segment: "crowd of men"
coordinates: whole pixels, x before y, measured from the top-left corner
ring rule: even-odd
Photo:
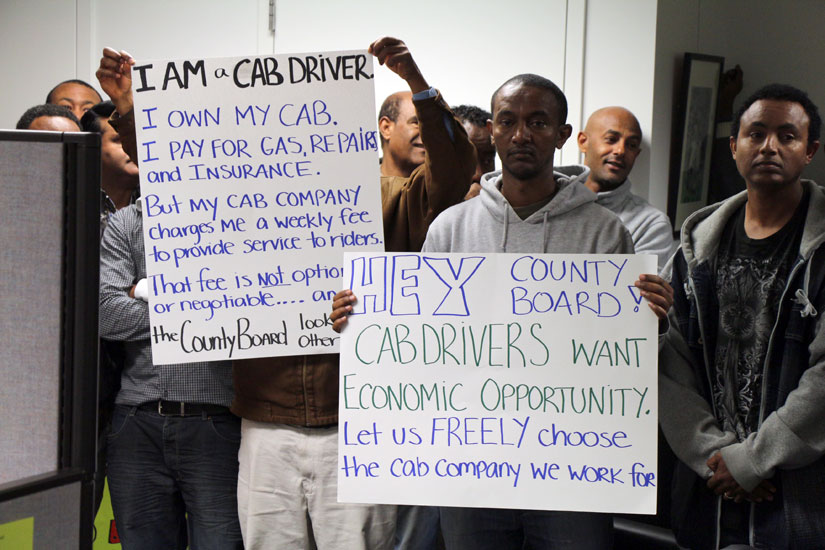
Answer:
[[[440,93],[427,82],[403,41],[383,37],[369,46],[370,53],[405,81],[409,89],[387,97],[377,119],[383,155],[380,179],[386,250],[416,252],[647,253],[656,255],[661,274],[640,274],[636,285],[660,321],[659,423],[678,460],[672,486],[672,523],[678,542],[686,548],[824,548],[825,542],[825,337],[820,320],[825,298],[825,190],[800,176],[818,149],[821,120],[816,106],[804,92],[786,85],[766,85],[744,101],[733,119],[729,148],[747,190],[688,217],[675,248],[669,218],[631,191],[630,175],[644,140],[638,119],[624,107],[610,106],[595,111],[575,137],[585,164],[554,166],[554,154],[575,134],[567,119],[567,98],[553,82],[532,73],[513,76],[492,93],[491,112],[466,104],[451,110]],[[98,132],[102,142],[100,319],[101,351],[101,473],[104,465],[123,549],[209,548],[432,549],[606,549],[612,546],[612,518],[606,514],[525,510],[344,504],[337,501],[338,356],[333,354],[155,366],[152,361],[137,154],[131,86],[131,55],[106,48],[96,75],[107,102],[89,84],[75,79],[61,83],[19,119],[18,129]],[[357,296],[344,289],[332,303],[333,329],[343,331]]]

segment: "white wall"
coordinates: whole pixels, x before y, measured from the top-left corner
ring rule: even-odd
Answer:
[[[24,111],[34,105],[43,103],[49,90],[59,81],[76,78],[76,19],[74,2],[51,2],[47,0],[0,0],[0,74],[4,75],[3,100],[0,104],[0,128],[13,128]]]
[[[268,30],[268,0],[36,0],[0,0],[0,72],[8,77],[0,110],[0,128],[11,128],[25,109],[44,100],[46,92],[57,82],[72,77],[91,81],[103,45],[125,48],[139,58],[211,56],[353,48],[362,48],[379,35],[395,34],[407,40],[426,77],[443,91],[450,104],[469,103],[487,107],[491,93],[504,79],[521,72],[535,72],[551,78],[565,90],[570,104],[570,121],[577,132],[591,111],[609,104],[625,105],[638,116],[645,136],[644,150],[632,174],[635,190],[659,208],[666,208],[672,109],[682,52],[689,51],[725,56],[728,67],[739,63],[745,71],[745,88],[739,100],[766,82],[783,81],[806,89],[825,111],[822,24],[825,19],[825,1],[797,0],[782,3],[781,10],[773,0],[511,0],[421,0],[414,5],[397,0],[276,0],[276,34]],[[404,85],[384,68],[377,71],[377,104],[389,93]],[[806,174],[825,183],[825,154],[819,153]],[[557,162],[579,162],[572,139]]]
[[[242,56],[272,50],[272,37],[259,39],[259,34],[268,35],[267,13],[259,10],[260,5],[268,2],[258,0],[158,0],[78,0],[79,9],[86,7],[89,16],[78,20],[89,40],[87,48],[78,50],[78,58],[87,64],[79,69],[87,71],[88,77],[93,79],[104,46],[127,50],[138,60]]]
[[[129,0],[0,0],[0,74],[5,75],[4,100],[0,105],[0,128],[13,128],[19,118],[27,108],[44,102],[47,93],[57,82],[78,77],[99,88],[94,76],[104,45],[126,50],[139,59],[238,55],[272,51],[273,38],[268,29],[268,0]]]
[[[417,0],[412,10],[410,4],[396,0],[350,0],[346,2],[325,2],[321,0],[277,0],[275,52],[289,53],[323,50],[367,48],[372,41],[382,36],[395,36],[405,41],[428,82],[439,89],[450,105],[471,104],[489,110],[492,92],[503,82],[514,75],[527,72],[536,73],[551,79],[564,90],[580,93],[581,77],[568,60],[578,52],[583,36],[584,0],[507,0],[506,11],[518,17],[503,17],[504,4],[496,0]],[[399,77],[384,67],[376,66],[376,113],[385,96],[407,87]],[[557,156],[557,162],[576,162],[575,153],[569,146]]]
[[[52,0],[0,0],[0,35],[4,54],[0,59],[1,73],[27,75],[5,91],[11,100],[0,106],[0,127],[11,127],[27,107],[42,102],[51,86],[64,79],[80,78],[95,84],[94,75],[103,45],[127,50],[138,59],[229,56],[271,52],[286,53],[343,49],[365,49],[373,39],[390,34],[406,40],[426,78],[443,92],[450,104],[470,103],[488,108],[492,91],[507,78],[522,72],[534,72],[547,76],[564,88],[568,9],[568,0],[509,0],[505,9],[518,17],[500,17],[505,6],[496,0],[419,0],[414,6],[403,0],[276,0],[276,33],[268,31],[268,0],[77,0],[59,2],[61,10],[52,9]],[[398,77],[383,67],[376,72],[376,99],[379,104],[386,95],[406,86]],[[24,57],[11,52],[28,52]]]
[[[625,107],[635,114],[640,123],[644,138],[642,154],[638,157],[630,177],[633,183],[634,192],[644,197],[648,196],[651,179],[651,158],[663,145],[654,133],[653,101],[657,6],[656,0],[627,0],[620,2],[612,0],[588,0],[587,5],[584,68],[584,92],[582,100],[582,120],[570,122],[574,127],[574,135],[580,131],[590,114],[601,107],[616,105]]]
[[[405,39],[429,83],[439,88],[451,105],[466,103],[489,109],[491,93],[507,78],[523,72],[538,73],[556,82],[570,96],[570,114],[580,120],[586,0],[510,0],[505,4],[497,0],[420,0],[413,6],[402,0],[275,0],[275,33],[269,30],[269,0],[64,0],[58,13],[51,9],[52,0],[1,0],[0,25],[5,52],[34,50],[39,65],[33,72],[29,57],[6,55],[0,57],[0,71],[6,74],[37,74],[37,80],[21,79],[7,92],[11,100],[0,106],[0,127],[12,127],[25,109],[44,100],[46,91],[61,80],[78,77],[97,86],[94,75],[104,45],[127,50],[138,60],[165,58],[208,57],[366,48],[373,40],[387,34]],[[376,68],[376,111],[386,96],[406,85],[385,67]],[[557,157],[557,163],[579,161],[573,139]],[[47,25],[37,25],[38,18],[46,19]]]

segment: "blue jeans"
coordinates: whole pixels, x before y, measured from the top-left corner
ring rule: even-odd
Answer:
[[[394,550],[436,550],[439,525],[439,508],[431,506],[412,506],[398,505]]]
[[[156,412],[140,410],[135,407],[115,406],[108,443],[108,475],[111,499],[119,537],[124,550],[185,549],[188,541],[191,550],[243,549],[237,511],[238,450],[240,441],[240,419],[229,413],[224,414],[180,417],[162,416]]]
[[[603,550],[612,548],[612,517],[609,515],[590,513],[497,509],[440,507],[442,531],[447,550]]]
[[[720,547],[733,549],[740,548],[751,548],[748,544],[749,538],[750,512],[751,505],[747,502],[739,503],[722,499],[721,504],[720,531]]]

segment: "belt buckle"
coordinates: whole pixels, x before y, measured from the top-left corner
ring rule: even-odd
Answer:
[[[160,416],[175,416],[175,413],[164,413],[163,400],[158,400],[158,407],[157,411]],[[179,409],[178,416],[185,416],[185,402],[179,402]]]

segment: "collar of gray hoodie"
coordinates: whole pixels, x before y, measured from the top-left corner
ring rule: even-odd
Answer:
[[[602,206],[614,212],[621,211],[625,202],[628,200],[631,192],[631,183],[629,179],[626,179],[623,183],[613,190],[607,191],[602,191],[597,193],[597,202]]]
[[[501,192],[502,178],[501,171],[492,172],[484,175],[481,180],[481,197],[482,203],[492,217],[503,225],[502,238],[500,245],[500,251],[505,253],[510,223],[515,222],[542,225],[543,239],[542,252],[547,250],[547,241],[549,237],[547,225],[552,217],[564,214],[584,204],[596,201],[597,195],[584,185],[590,172],[588,167],[581,165],[558,166],[554,171],[554,177],[558,188],[555,196],[545,205],[526,219],[521,220]]]

